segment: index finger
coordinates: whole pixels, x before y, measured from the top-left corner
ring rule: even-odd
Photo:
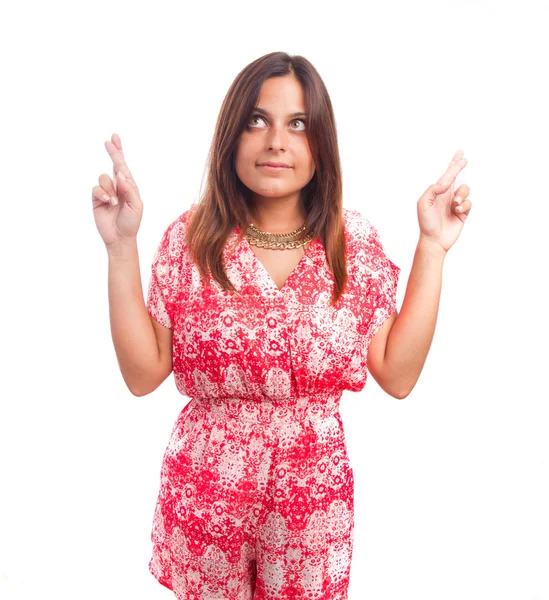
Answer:
[[[120,170],[123,173],[127,179],[131,178],[131,173],[127,165],[123,154],[121,141],[118,134],[114,133],[111,137],[111,141],[106,141],[105,146],[113,162],[113,183],[115,187],[115,191],[117,191],[117,175]]]
[[[454,182],[455,179],[461,170],[465,167],[467,163],[467,159],[463,157],[463,150],[457,150],[452,159],[446,171],[439,179],[437,183],[445,185],[449,185]]]

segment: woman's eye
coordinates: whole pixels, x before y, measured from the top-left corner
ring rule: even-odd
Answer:
[[[250,124],[253,120],[258,119],[259,119],[263,120],[261,116],[259,115],[253,115],[250,120],[249,122]]]

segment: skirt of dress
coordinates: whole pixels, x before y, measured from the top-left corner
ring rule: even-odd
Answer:
[[[222,599],[227,600],[276,599],[347,600],[353,544],[354,478],[347,453],[339,406],[340,393],[261,402],[230,398],[193,398],[182,410],[175,424],[162,462],[160,490],[154,513],[152,534],[153,552],[149,565],[150,572],[180,600]]]

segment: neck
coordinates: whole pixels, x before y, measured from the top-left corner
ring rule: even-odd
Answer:
[[[290,206],[287,202],[277,202],[277,199],[267,198],[268,202],[263,203],[255,201],[252,205],[250,211],[253,225],[261,231],[267,231],[273,233],[289,233],[301,227],[305,221],[306,215],[299,202],[295,203]]]

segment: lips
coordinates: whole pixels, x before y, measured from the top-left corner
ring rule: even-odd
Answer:
[[[267,162],[261,163],[257,166],[263,167],[280,168],[290,168],[290,166],[285,163],[279,162],[273,162],[269,161]]]

